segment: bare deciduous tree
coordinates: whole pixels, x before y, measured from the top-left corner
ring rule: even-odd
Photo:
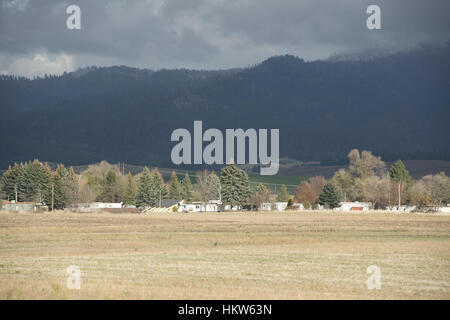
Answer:
[[[435,207],[438,207],[444,204],[449,200],[450,190],[450,179],[442,171],[440,174],[432,175],[427,175],[422,178],[414,183],[411,191],[412,195],[412,200],[418,205],[422,206],[431,205]]]

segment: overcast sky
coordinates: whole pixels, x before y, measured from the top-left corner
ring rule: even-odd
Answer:
[[[48,0],[0,0],[0,73],[29,76],[60,73],[91,65],[125,65],[152,69],[173,68],[219,69],[252,65],[274,55],[292,54],[308,60],[325,58],[336,53],[363,51],[372,48],[407,49],[423,43],[443,43],[450,40],[450,0],[444,0],[248,0],[72,0],[68,1]],[[66,26],[66,9],[71,3],[81,7],[81,30],[68,30]],[[368,30],[366,26],[366,9],[371,3],[381,7],[381,30]]]

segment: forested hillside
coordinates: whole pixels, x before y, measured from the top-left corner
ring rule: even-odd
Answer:
[[[170,167],[171,133],[176,127],[192,130],[193,120],[203,120],[203,128],[280,128],[280,156],[303,160],[321,160],[329,163],[344,159],[351,148],[368,149],[388,160],[400,157],[404,159],[450,159],[450,46],[439,48],[429,47],[369,60],[353,61],[320,61],[306,62],[294,56],[274,57],[252,67],[222,71],[169,70],[151,71],[125,67],[89,68],[58,76],[50,76],[33,80],[4,76],[0,78],[0,167],[5,167],[14,161],[25,161],[36,157],[48,161],[76,164],[92,163],[103,159],[112,162],[124,161],[136,164],[151,164]]]

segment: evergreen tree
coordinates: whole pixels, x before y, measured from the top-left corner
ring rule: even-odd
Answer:
[[[155,197],[155,204],[159,204],[160,197],[162,199],[168,199],[169,193],[169,191],[167,187],[162,176],[156,167],[152,172],[153,181],[153,185]]]
[[[139,183],[137,195],[136,200],[136,205],[140,207],[143,206],[154,206],[155,204],[153,181],[152,175],[146,166],[143,170],[139,179]]]
[[[263,195],[267,197],[269,193],[269,191],[267,187],[262,183],[261,182],[259,183],[258,184],[256,188],[256,192],[261,195]]]
[[[174,199],[179,200],[181,197],[182,190],[180,182],[179,182],[176,174],[175,171],[172,171],[171,177],[169,181],[169,193],[168,197],[171,199]]]
[[[16,200],[16,193],[17,191],[18,201],[21,201],[18,191],[19,182],[24,172],[24,168],[23,164],[18,165],[16,162],[13,167],[9,166],[8,170],[4,172],[1,181],[1,186],[2,190],[6,195],[9,200]]]
[[[113,203],[118,201],[120,197],[119,191],[118,180],[116,172],[114,170],[110,169],[107,173],[105,177],[102,182],[102,189],[101,193],[100,198],[103,201],[110,202],[114,202]]]
[[[48,205],[50,205],[48,195],[48,191],[51,187],[51,171],[48,166],[43,164],[39,160],[35,159],[32,163],[28,163],[25,165],[23,174],[19,182],[18,189],[22,200],[27,201],[33,201],[44,202]]]
[[[323,188],[319,195],[319,203],[322,205],[326,205],[332,208],[338,207],[340,202],[340,197],[339,193],[337,189],[332,182],[328,182]]]
[[[289,199],[289,194],[286,185],[283,184],[281,187],[277,197],[277,201],[282,202],[287,202]]]
[[[63,164],[58,164],[57,168],[56,169],[56,173],[64,180],[65,176],[66,177],[68,173],[68,171]]]
[[[53,203],[55,209],[63,209],[67,204],[67,197],[64,186],[63,180],[59,174],[56,172],[51,174],[51,182],[50,187],[46,189],[45,196],[45,202],[51,210],[52,198],[52,183],[53,185]]]
[[[250,193],[248,182],[248,177],[246,173],[242,170],[239,169],[232,163],[226,165],[226,167],[221,170],[220,178],[221,186],[222,202],[227,205],[237,206],[241,206],[247,203],[249,199]]]
[[[188,202],[192,202],[193,200],[193,187],[190,179],[188,173],[186,173],[181,183],[182,188],[181,192],[181,196],[183,199],[184,200]]]
[[[126,205],[135,205],[136,203],[136,189],[134,184],[133,179],[130,173],[128,173],[126,181],[124,195],[123,199],[123,203]]]
[[[401,160],[399,160],[394,163],[390,169],[390,176],[391,180],[397,183],[398,189],[397,191],[398,195],[398,205],[400,208],[401,202],[401,192],[403,187],[406,186],[407,188],[411,185],[413,180],[412,179],[408,171]]]

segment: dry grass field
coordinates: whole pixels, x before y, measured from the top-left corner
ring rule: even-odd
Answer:
[[[0,299],[397,299],[450,299],[450,216],[403,214],[316,212],[290,213],[155,214],[141,215],[50,213],[43,214],[11,213],[1,212],[0,217]],[[66,267],[77,264],[81,269],[81,290],[69,290],[66,286]],[[374,264],[381,268],[381,290],[368,290],[366,268]]]

